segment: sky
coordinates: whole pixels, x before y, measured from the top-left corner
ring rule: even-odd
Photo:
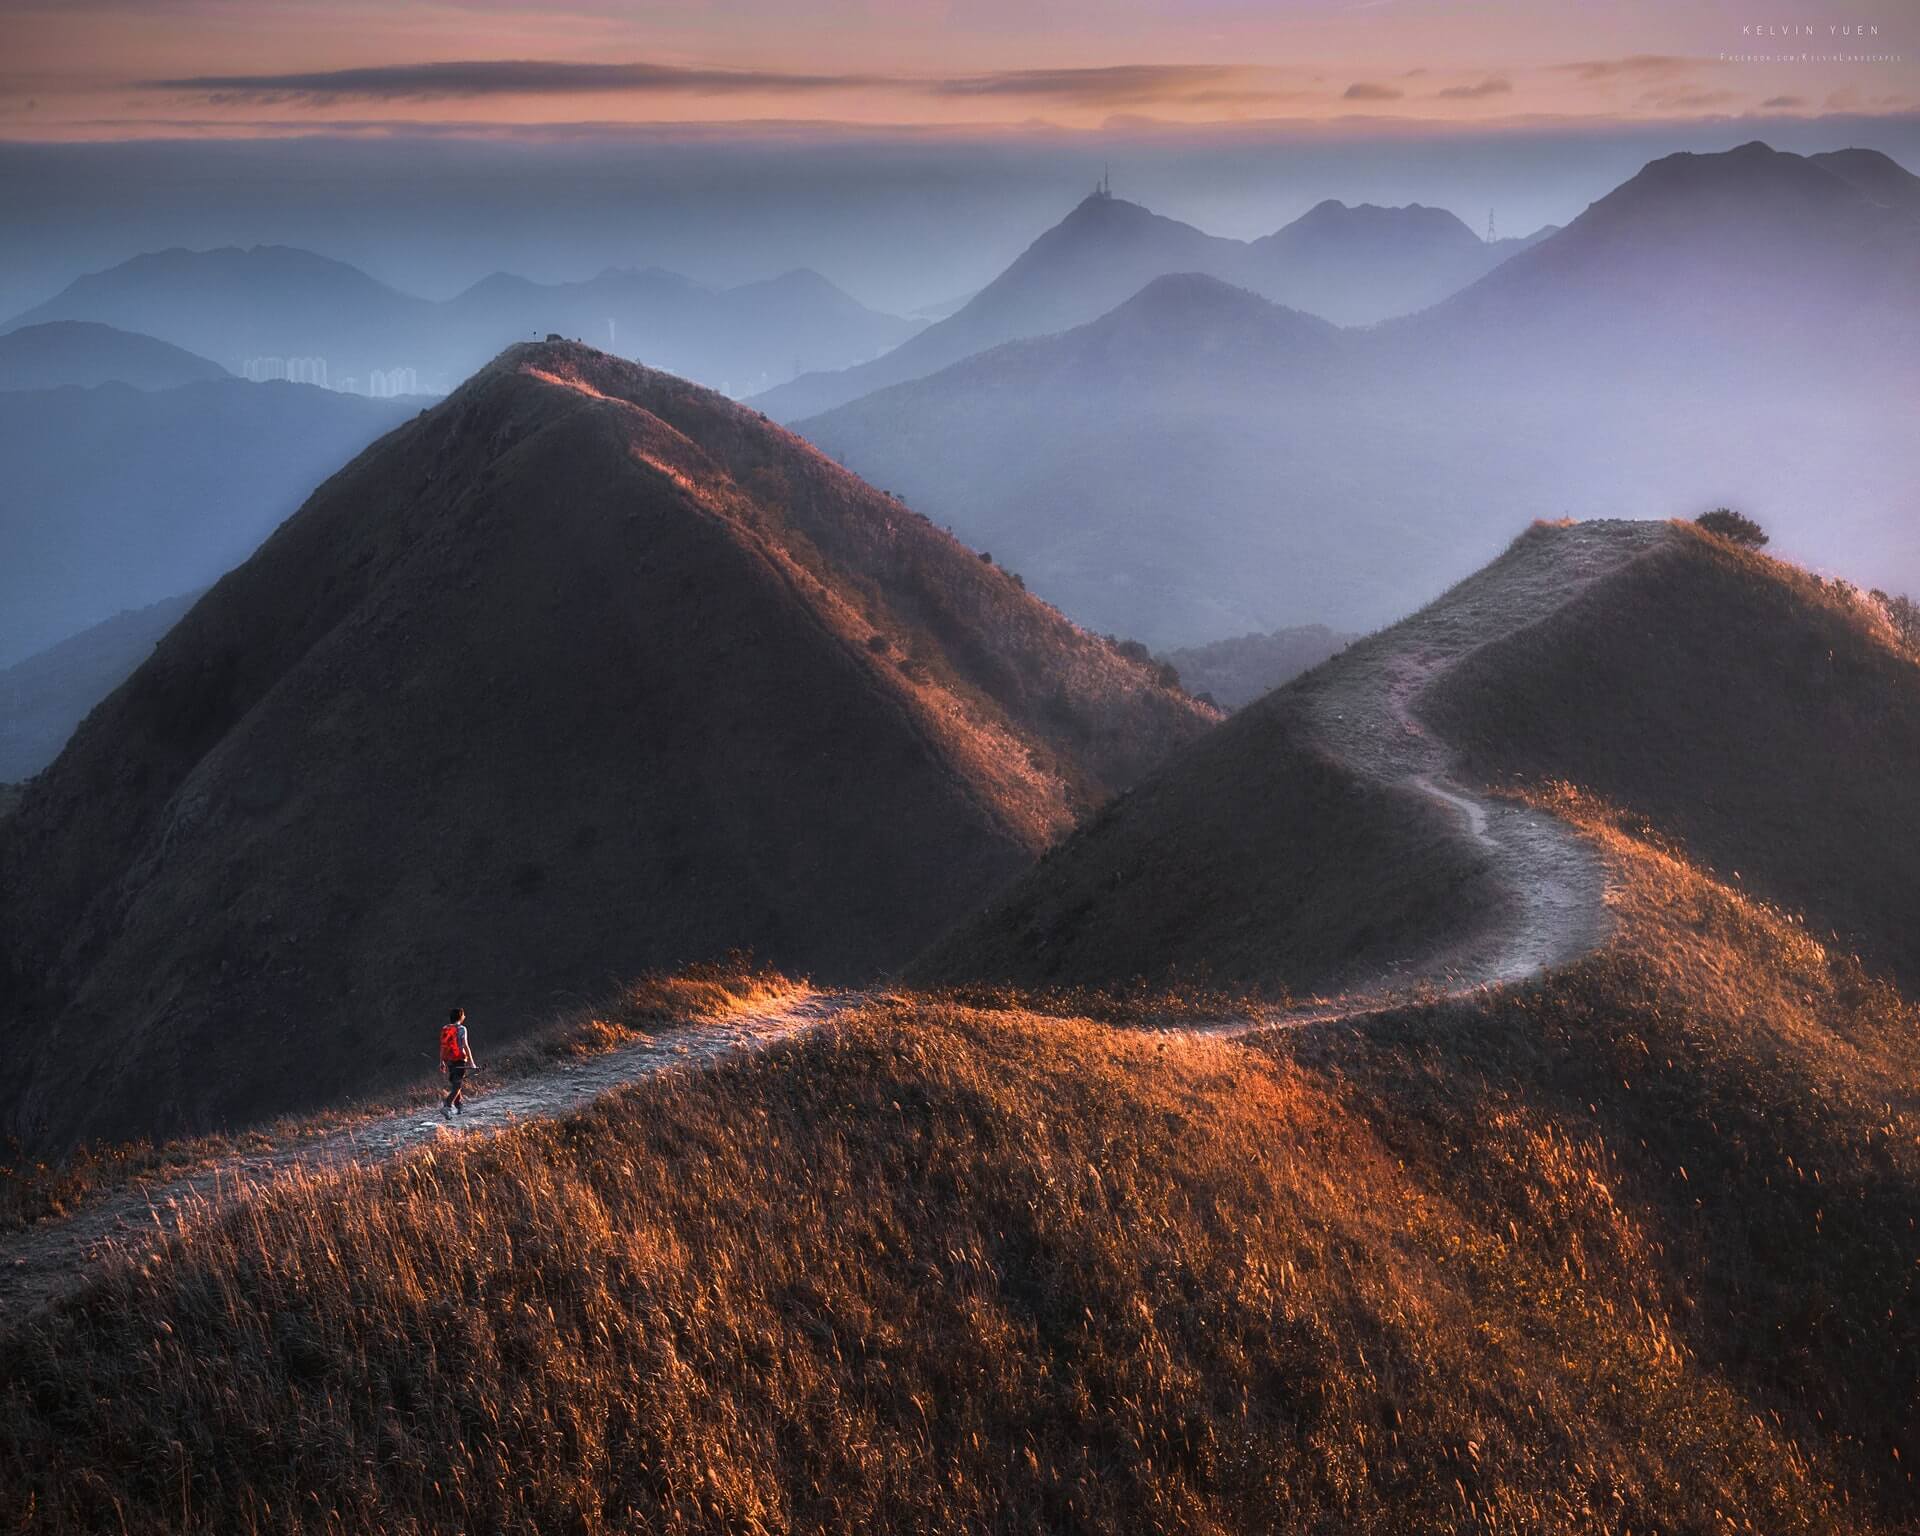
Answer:
[[[1677,150],[1718,151],[1757,138],[1800,153],[1868,144],[1920,171],[1920,0],[942,0],[0,0],[0,322],[85,274],[161,248],[288,243],[351,262],[396,287],[438,298],[502,269],[546,281],[586,278],[610,266],[660,265],[721,286],[810,266],[874,306],[906,314],[974,291],[1067,212],[1111,163],[1116,193],[1216,233],[1245,239],[1271,232],[1322,200],[1431,203],[1509,235],[1568,220],[1652,159]]]
[[[623,131],[635,125],[758,125],[791,133],[882,129],[921,134],[1094,130],[1133,120],[1186,125],[1357,121],[1474,127],[1693,120],[1744,115],[1894,114],[1919,109],[1920,8],[1910,0],[1152,0],[240,0],[0,0],[0,139],[57,141],[328,132],[376,135],[410,132],[505,137]]]

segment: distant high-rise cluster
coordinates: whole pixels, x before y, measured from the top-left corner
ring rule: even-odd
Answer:
[[[242,375],[253,382],[281,380],[329,387],[327,358],[318,356],[296,357],[261,356],[247,359],[242,366]]]
[[[374,369],[369,374],[368,394],[375,398],[389,398],[418,393],[417,376],[416,370],[411,367],[396,367],[389,370]]]
[[[245,359],[240,368],[242,376],[253,382],[284,381],[309,384],[346,393],[362,393],[359,376],[351,374],[330,374],[328,359],[320,356],[292,357],[259,356]],[[389,369],[373,369],[368,373],[364,393],[374,398],[391,398],[419,393],[418,371],[412,366],[397,365]],[[445,374],[436,375],[443,393]]]

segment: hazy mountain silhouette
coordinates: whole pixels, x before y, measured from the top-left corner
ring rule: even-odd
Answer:
[[[688,384],[570,344],[520,346],[332,478],[256,555],[214,587],[82,729],[0,830],[0,919],[8,1016],[34,1021],[8,1033],[4,1122],[38,1141],[206,1126],[321,1102],[415,1074],[438,1012],[458,997],[495,1040],[538,1023],[553,1006],[639,972],[747,947],[774,964],[845,980],[896,963],[1014,874],[1109,789],[1130,782],[1215,718],[1143,664],[1069,625],[1000,569],[746,410]]]
[[[283,245],[196,251],[179,248],[137,256],[114,267],[80,277],[54,297],[7,322],[7,331],[49,320],[91,320],[154,336],[212,357],[236,371],[245,360],[258,356],[329,356],[332,375],[356,374],[364,390],[368,369],[409,363],[396,344],[410,336],[426,303],[379,282],[348,264]]]
[[[1451,213],[1426,207],[1385,208],[1324,202],[1275,234],[1250,243],[1210,235],[1123,199],[1094,194],[1032,244],[1010,267],[963,306],[892,352],[862,367],[806,376],[756,397],[754,403],[782,421],[797,421],[888,386],[921,378],[1006,342],[1058,333],[1091,321],[1125,301],[1156,277],[1193,272],[1249,289],[1277,302],[1341,324],[1369,323],[1422,306],[1477,278],[1536,238],[1486,245]]]
[[[128,677],[199,596],[195,592],[122,613],[0,671],[0,782],[26,780],[53,761],[84,717]]]
[[[1859,151],[1847,179],[1813,161],[1755,147],[1657,161],[1561,230],[1429,310],[1364,331],[1309,333],[1299,318],[1215,286],[1212,299],[1236,317],[1212,326],[1191,324],[1167,287],[1076,333],[1020,344],[800,423],[810,439],[1020,568],[1039,592],[1085,622],[1166,648],[1308,622],[1367,630],[1402,614],[1496,553],[1513,524],[1535,516],[1688,515],[1728,501],[1760,516],[1792,556],[1842,568],[1869,585],[1920,587],[1910,508],[1920,457],[1904,409],[1920,386],[1920,217],[1857,188],[1870,173],[1898,194],[1911,179]],[[1125,367],[1107,361],[1101,339],[1112,326],[1131,335]]]
[[[836,373],[809,374],[765,393],[753,402],[777,419],[793,421],[896,383],[923,377],[1006,342],[1058,332],[1092,320],[1126,300],[1156,276],[1185,271],[1228,273],[1244,258],[1242,243],[1215,237],[1126,200],[1096,193],[1083,200],[1066,218],[1038,238],[1006,270],[952,314],[875,361]]]
[[[501,275],[484,281],[441,307],[432,322],[454,369],[462,375],[511,341],[554,330],[624,354],[633,352],[651,365],[742,395],[792,375],[796,366],[843,366],[881,354],[920,330],[920,323],[868,310],[816,272],[797,270],[769,280],[723,290],[710,289],[677,274],[658,269],[614,270],[582,283],[543,285]]]
[[[605,344],[740,392],[792,375],[795,365],[839,367],[877,355],[915,333],[919,323],[869,311],[817,274],[803,271],[726,290],[711,289],[669,272],[611,270],[584,283],[545,284],[497,273],[442,304],[400,292],[346,264],[284,246],[171,251],[142,256],[77,280],[61,293],[8,323],[13,328],[53,319],[90,319],[144,332],[214,356],[238,371],[249,358],[325,358],[328,384],[367,393],[374,370],[414,369],[414,388],[438,393],[511,343],[555,332]]]
[[[1533,241],[1485,242],[1450,211],[1415,204],[1391,208],[1365,204],[1353,207],[1328,199],[1275,233],[1250,243],[1241,270],[1244,284],[1274,301],[1344,325],[1360,325],[1423,309],[1480,277]]]
[[[1177,670],[1183,685],[1190,693],[1210,699],[1226,711],[1239,709],[1335,655],[1358,637],[1333,631],[1322,625],[1308,625],[1266,633],[1237,636],[1200,646],[1171,650],[1161,658]]]
[[[228,371],[212,361],[151,337],[92,322],[60,321],[31,326],[0,335],[0,392],[120,383],[143,389],[157,389],[228,377]]]
[[[1920,179],[1882,152],[1858,147],[1844,150],[1813,154],[1807,157],[1811,163],[1845,180],[1872,201],[1890,207],[1920,212]]]
[[[242,559],[320,483],[368,443],[419,408],[419,400],[368,400],[301,385],[256,384],[231,379],[150,392],[119,385],[11,393],[0,407],[0,545],[0,666],[5,666],[126,609],[138,608],[208,583]]]
[[[1426,312],[1388,325],[1398,345],[1438,367],[1565,368],[1572,362],[1631,366],[1644,378],[1719,376],[1745,378],[1757,356],[1778,368],[1793,367],[1844,378],[1905,352],[1920,333],[1920,265],[1913,257],[1920,234],[1920,183],[1885,156],[1861,149],[1815,158],[1780,152],[1756,141],[1721,154],[1676,154],[1654,161],[1557,233]]]

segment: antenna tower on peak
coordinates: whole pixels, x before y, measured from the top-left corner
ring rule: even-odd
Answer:
[[[1487,229],[1486,240],[1489,245],[1497,242],[1497,234],[1494,211],[1490,207]]]

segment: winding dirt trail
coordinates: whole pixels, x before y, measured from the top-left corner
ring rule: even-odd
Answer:
[[[1176,1030],[1177,1034],[1229,1039],[1272,1028],[1297,1028],[1364,1017],[1418,987],[1459,994],[1523,982],[1590,952],[1609,934],[1605,870],[1591,849],[1570,828],[1549,815],[1481,794],[1451,778],[1454,751],[1420,724],[1415,709],[1425,688],[1475,650],[1537,624],[1581,590],[1662,545],[1672,534],[1665,522],[1594,522],[1556,529],[1528,540],[1409,619],[1352,646],[1328,665],[1327,684],[1315,696],[1311,727],[1325,746],[1357,772],[1423,796],[1446,810],[1485,858],[1509,899],[1500,919],[1442,952],[1410,962],[1374,986],[1272,1014],[1238,1017]],[[394,1112],[286,1149],[234,1158],[185,1177],[114,1192],[63,1220],[0,1236],[0,1321],[38,1306],[76,1284],[94,1267],[166,1230],[203,1217],[278,1178],[387,1159],[447,1137],[484,1133],[524,1120],[561,1114],[615,1088],[675,1068],[693,1069],[809,1031],[864,1000],[864,993],[806,993],[777,1009],[679,1029],[485,1092],[462,1118],[448,1123],[435,1108]]]
[[[618,1087],[676,1068],[694,1070],[815,1028],[863,999],[861,994],[805,993],[776,1008],[670,1030],[617,1049],[491,1088],[483,1071],[472,1084],[477,1093],[461,1116],[448,1120],[435,1104],[377,1115],[339,1132],[267,1152],[239,1155],[176,1179],[143,1183],[87,1203],[71,1217],[0,1235],[0,1321],[40,1305],[82,1279],[89,1270],[160,1233],[197,1220],[279,1179],[387,1159],[443,1140],[496,1131],[517,1122],[560,1115]]]
[[[1604,943],[1610,931],[1605,870],[1593,850],[1567,825],[1549,814],[1486,795],[1451,778],[1457,753],[1418,720],[1417,702],[1436,680],[1482,647],[1514,637],[1544,620],[1585,589],[1664,545],[1675,536],[1666,522],[1607,520],[1543,529],[1406,620],[1355,644],[1328,664],[1325,686],[1314,695],[1310,727],[1326,748],[1356,772],[1421,796],[1446,810],[1484,857],[1508,900],[1498,920],[1438,953],[1409,960],[1374,985],[1264,1016],[1195,1027],[1194,1033],[1230,1038],[1269,1028],[1296,1028],[1366,1016],[1421,988],[1455,996],[1524,982],[1581,957]]]

